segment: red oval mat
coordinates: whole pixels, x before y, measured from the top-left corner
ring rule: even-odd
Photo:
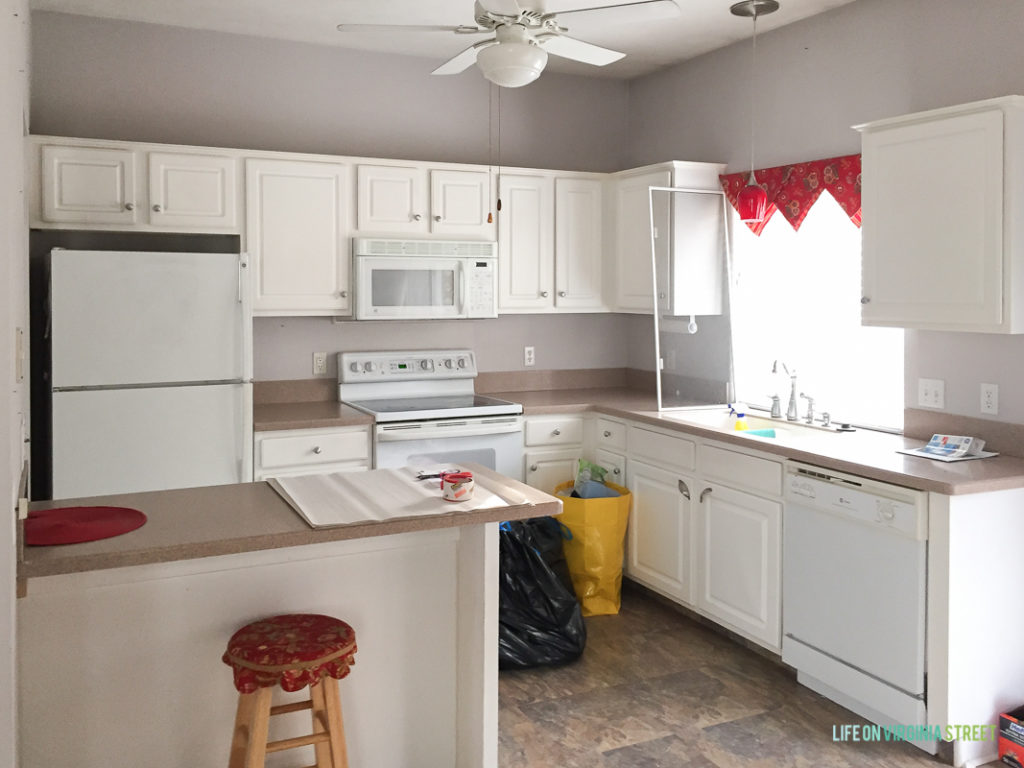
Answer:
[[[139,528],[147,521],[146,515],[137,509],[103,506],[86,507],[73,507],[31,511],[24,523],[24,542],[30,546],[44,546],[80,543],[114,537]]]

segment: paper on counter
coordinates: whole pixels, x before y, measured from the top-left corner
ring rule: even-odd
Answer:
[[[421,470],[404,467],[396,469],[381,469],[362,472],[340,472],[269,479],[268,483],[284,499],[314,528],[410,519],[508,506],[506,501],[483,487],[477,478],[473,497],[467,501],[453,502],[442,500],[439,480],[417,480],[416,476]]]
[[[934,434],[927,444],[921,448],[898,450],[899,453],[927,458],[939,461],[950,462],[984,458],[999,455],[995,452],[987,452],[983,450],[985,444],[984,440],[969,436],[958,436],[939,434]]]

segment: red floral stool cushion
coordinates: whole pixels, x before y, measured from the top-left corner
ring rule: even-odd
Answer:
[[[279,685],[286,691],[293,692],[308,686],[315,686],[326,674],[338,680],[348,675],[357,649],[354,630],[344,622],[329,616],[313,614],[292,614],[265,618],[241,628],[230,639],[222,661],[233,668],[235,688],[241,693],[254,693],[258,688]]]

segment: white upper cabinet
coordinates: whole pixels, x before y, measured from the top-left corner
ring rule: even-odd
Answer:
[[[200,230],[215,228],[234,229],[237,225],[236,165],[238,161],[231,157],[152,152],[148,156],[149,184],[149,222],[155,226]]]
[[[494,240],[495,224],[487,221],[491,208],[491,179],[488,171],[435,169],[422,165],[376,165],[360,164],[357,170],[357,226],[360,232],[399,235],[416,235],[429,234],[458,239]]]
[[[863,205],[862,324],[892,326],[937,330],[1024,333],[1024,98],[1008,97],[875,122],[857,127],[862,131]]]
[[[555,307],[566,310],[603,309],[602,272],[603,253],[602,182],[591,178],[555,178]]]
[[[357,171],[358,202],[357,207],[357,228],[361,231],[376,231],[394,233],[421,233],[427,231],[429,225],[426,192],[426,171],[420,167],[359,165]]]
[[[185,152],[149,151],[146,145],[103,145],[100,141],[83,144],[35,139],[38,144],[39,180],[38,194],[33,194],[32,226],[59,227],[72,225],[87,229],[92,228],[203,232],[236,232],[240,229],[238,157],[201,150]]]
[[[611,174],[614,200],[614,248],[613,259],[616,281],[615,307],[618,311],[650,313],[654,304],[651,251],[652,236],[650,187],[670,187],[691,191],[674,193],[656,192],[653,199],[655,253],[658,267],[658,300],[661,311],[668,315],[720,314],[725,250],[725,223],[719,175],[725,168],[720,164],[675,161]]]
[[[543,175],[523,175],[512,173],[502,173],[499,182],[499,198],[503,206],[498,216],[499,280],[499,312],[522,310],[549,311],[554,305],[554,183],[551,177]]]
[[[135,152],[125,149],[65,146],[41,146],[41,188],[42,218],[45,222],[58,223],[111,224],[131,225],[137,223],[138,211],[135,190]]]
[[[606,311],[602,288],[603,244],[603,184],[598,174],[534,173],[503,173],[499,181],[499,196],[502,207],[498,219],[499,265],[499,313],[564,311],[571,312]]]
[[[268,315],[346,315],[351,313],[350,282],[350,167],[339,163],[251,159],[246,161],[247,246],[254,270],[254,313]]]
[[[488,215],[492,214],[491,175],[486,171],[443,170],[433,169],[430,173],[431,199],[431,233],[442,236],[467,237],[494,241],[495,229],[494,221],[488,222]]]

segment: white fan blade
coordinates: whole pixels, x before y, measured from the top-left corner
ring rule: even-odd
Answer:
[[[481,49],[490,45],[495,44],[496,40],[492,39],[475,44],[464,50],[435,69],[431,74],[434,75],[451,75],[458,74],[466,70],[476,62],[478,53]]]
[[[611,25],[642,22],[674,17],[682,14],[679,5],[673,0],[636,0],[629,2],[609,5],[550,12],[545,13],[545,17],[567,17],[570,23],[583,20],[577,14],[591,14],[587,18],[588,23],[592,21],[606,25]]]
[[[605,66],[623,58],[625,54],[588,43],[562,35],[542,36],[538,35],[536,39],[545,50],[554,55],[597,66]]]
[[[430,25],[398,25],[384,24],[342,23],[337,25],[337,30],[341,32],[379,31],[435,31],[459,34],[472,34],[491,33],[491,30],[469,25],[450,26]]]
[[[517,17],[521,14],[521,9],[517,0],[477,0],[481,8],[494,15],[510,17]]]

